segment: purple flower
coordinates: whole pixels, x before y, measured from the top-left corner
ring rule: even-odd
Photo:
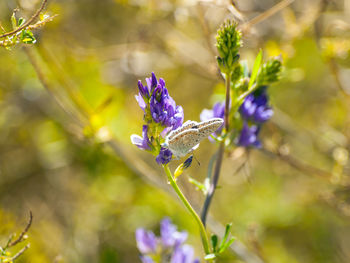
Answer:
[[[167,164],[172,158],[172,154],[170,150],[164,148],[160,148],[163,138],[172,130],[176,129],[182,126],[184,118],[183,108],[175,103],[174,99],[170,96],[166,87],[165,86],[165,81],[161,78],[157,79],[153,71],[151,77],[146,78],[147,85],[143,85],[139,79],[138,84],[138,93],[135,97],[140,107],[144,112],[144,119],[146,123],[143,127],[142,137],[136,135],[132,135],[131,138],[132,143],[139,147],[140,149],[149,150],[153,155],[157,156],[156,161],[160,164]],[[160,153],[156,151],[160,149]]]
[[[266,121],[271,118],[273,114],[273,110],[268,106],[268,98],[266,92],[266,86],[265,86],[261,88],[261,89],[254,93],[250,94],[247,96],[242,104],[239,109],[240,112],[242,117],[247,120],[251,120],[257,123],[262,123]]]
[[[136,229],[136,236],[137,246],[141,253],[140,259],[144,263],[153,263],[155,260],[162,259],[162,263],[166,258],[166,262],[175,263],[199,263],[198,259],[193,260],[194,255],[194,251],[192,247],[186,244],[183,244],[187,238],[187,232],[184,231],[182,232],[177,231],[177,227],[171,223],[170,218],[165,218],[161,221],[160,228],[160,237],[156,237],[153,232],[144,230],[143,228]]]
[[[148,256],[142,255],[141,257],[140,255],[141,262],[144,263],[154,263],[153,259]]]
[[[251,146],[257,147],[257,148],[261,147],[261,144],[258,138],[259,130],[260,132],[260,127],[256,125],[253,125],[249,127],[247,123],[245,122],[244,121],[243,127],[241,131],[240,135],[237,142],[238,145],[246,147]]]
[[[268,120],[272,117],[273,113],[273,110],[270,108],[266,106],[258,106],[256,110],[254,116],[254,121],[258,123],[262,123]]]
[[[140,94],[135,95],[135,98],[139,105],[142,110],[145,111],[146,105],[146,104],[140,92],[138,93]]]
[[[149,98],[150,96],[150,91],[148,87],[149,86],[143,86],[142,82],[141,81],[141,80],[138,81],[139,95],[143,96],[141,97]]]
[[[212,110],[206,109],[203,110],[200,115],[200,120],[203,121],[208,120],[214,118],[224,118],[225,104],[224,102],[217,102],[213,107],[213,109]]]
[[[191,263],[200,262],[197,260],[193,260],[194,254],[193,248],[190,246],[185,244],[185,245],[177,247],[175,250],[171,259],[171,263]]]
[[[140,228],[136,230],[136,238],[137,246],[140,252],[144,254],[153,253],[155,253],[156,252],[157,240],[153,232],[144,230],[143,228]]]
[[[149,150],[151,149],[150,145],[151,145],[150,141],[148,137],[148,127],[147,125],[143,125],[142,133],[142,137],[139,136],[134,134],[130,137],[133,144],[137,146],[139,148],[145,150]]]
[[[157,163],[160,164],[166,164],[170,162],[172,158],[172,153],[169,149],[162,147],[160,151],[158,156],[156,158]]]
[[[150,100],[150,109],[151,115],[153,119],[156,123],[160,123],[167,127],[172,127],[172,129],[176,129],[182,125],[184,117],[183,110],[181,106],[177,106],[173,98],[169,95],[168,91],[165,86],[165,81],[160,78],[158,82],[152,80],[152,83],[157,84],[152,93]],[[151,83],[151,80],[147,81]]]
[[[187,238],[187,232],[178,232],[176,226],[172,224],[169,218],[166,218],[161,221],[160,231],[162,243],[165,247],[169,247],[178,246],[182,244]]]

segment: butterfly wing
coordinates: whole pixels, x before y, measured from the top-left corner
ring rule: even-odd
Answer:
[[[198,129],[188,129],[179,133],[170,139],[168,143],[169,146],[168,146],[172,153],[177,157],[182,157],[188,154],[192,149],[195,146],[201,141],[201,136]]]
[[[214,118],[209,120],[205,121],[199,123],[194,121],[186,121],[182,126],[168,134],[165,145],[168,145],[165,147],[169,148],[174,155],[179,158],[184,156],[191,152],[196,145],[199,145],[200,141],[204,139],[214,132],[223,125],[223,119],[219,118]]]
[[[175,130],[172,131],[168,134],[167,139],[170,140],[180,133],[186,130],[190,129],[194,126],[198,125],[198,123],[194,121],[189,120],[187,121],[180,127]]]
[[[202,139],[207,137],[211,134],[215,132],[217,130],[222,126],[224,122],[223,119],[219,118],[215,118],[205,121],[199,123],[198,126],[199,133]]]

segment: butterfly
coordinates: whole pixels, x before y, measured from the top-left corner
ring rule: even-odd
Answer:
[[[224,121],[220,118],[213,118],[202,122],[198,122],[189,120],[185,122],[182,126],[170,132],[165,138],[165,142],[162,146],[169,149],[173,154],[175,158],[179,158],[184,156],[191,152],[199,146],[199,143],[217,130],[223,125]]]

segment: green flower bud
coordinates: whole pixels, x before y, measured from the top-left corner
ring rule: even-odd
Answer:
[[[219,67],[222,72],[227,73],[232,73],[234,69],[239,57],[238,53],[239,49],[242,45],[241,36],[241,32],[237,28],[237,24],[229,20],[222,25],[218,31],[216,36],[217,42],[216,44],[218,51],[220,59]],[[218,61],[219,63],[219,58]]]
[[[257,80],[258,85],[266,85],[270,84],[279,80],[281,71],[282,69],[282,63],[280,55],[279,57],[275,57],[266,62],[261,68],[258,75]]]

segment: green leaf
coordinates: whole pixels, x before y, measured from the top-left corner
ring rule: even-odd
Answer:
[[[241,63],[241,65],[243,69],[243,76],[245,77],[249,77],[249,69],[247,60],[242,60]]]
[[[17,21],[15,16],[15,12],[14,12],[11,17],[12,28],[15,29],[17,28]]]
[[[216,258],[216,255],[214,254],[208,254],[203,258],[206,260],[211,260]]]
[[[213,251],[216,252],[216,248],[218,243],[218,239],[217,235],[213,234],[211,237],[211,240]]]
[[[205,185],[203,184],[191,177],[189,177],[189,182],[197,187],[197,188],[205,193],[206,189]]]
[[[227,223],[224,236],[219,246],[219,250],[220,252],[226,243],[229,236],[231,227],[232,227],[232,223],[228,224]]]
[[[18,24],[19,27],[23,25],[25,21],[25,19],[21,17],[20,19],[19,17]]]
[[[32,32],[28,30],[23,30],[21,35],[21,39],[20,37],[22,43],[29,44],[33,44],[37,41],[36,40]]]
[[[235,237],[231,237],[233,238],[229,238],[231,239],[223,245],[219,250],[218,253],[221,253],[225,251],[236,239]]]
[[[255,60],[252,73],[251,74],[251,75],[248,87],[248,91],[250,90],[254,83],[258,74],[259,70],[262,60],[262,51],[261,49]]]

